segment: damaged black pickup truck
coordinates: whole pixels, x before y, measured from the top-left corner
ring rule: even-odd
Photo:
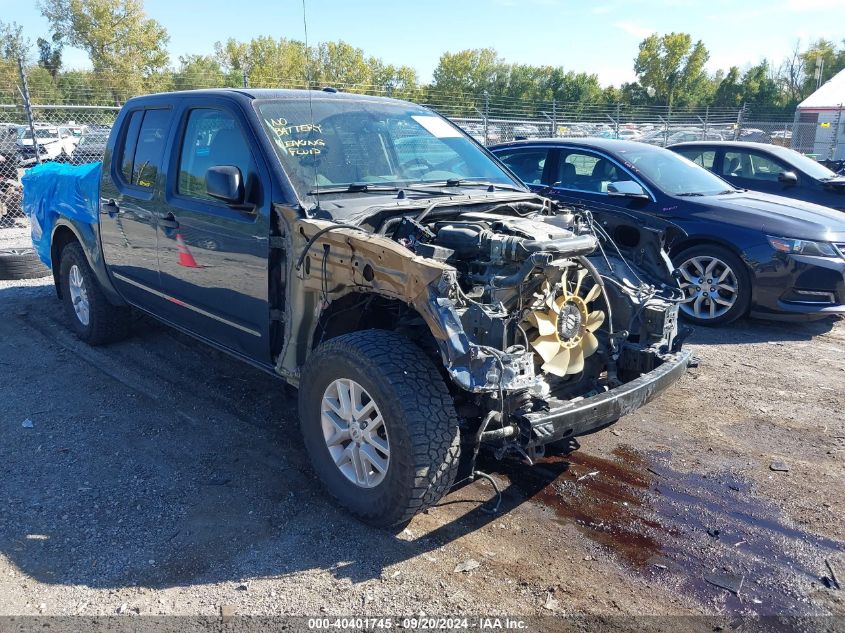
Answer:
[[[130,305],[298,386],[301,428],[315,471],[338,502],[359,518],[382,527],[402,524],[449,491],[459,471],[472,476],[479,450],[530,461],[552,451],[572,450],[575,438],[603,428],[657,396],[682,376],[690,361],[676,322],[681,293],[662,245],[673,228],[656,226],[653,219],[562,208],[530,191],[496,159],[454,125],[426,108],[395,100],[325,91],[232,90],[151,95],[127,101],[114,125],[104,159],[92,219],[68,212],[68,200],[40,212],[48,215],[49,253],[57,289],[77,336],[93,345],[114,341],[125,332]],[[25,188],[37,183],[38,168],[29,175]],[[40,204],[25,193],[26,208]]]

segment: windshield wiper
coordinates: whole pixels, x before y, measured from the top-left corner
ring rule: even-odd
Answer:
[[[493,182],[484,180],[480,180],[468,178],[451,178],[441,181],[414,183],[415,187],[425,186],[426,187],[440,187],[445,186],[449,187],[468,186],[485,187],[492,191],[497,189],[509,191],[523,191],[516,187]]]
[[[309,191],[307,195],[312,195],[322,193],[356,193],[379,192],[389,192],[400,191],[399,187],[392,185],[385,185],[366,183],[351,183],[347,185],[337,186],[318,186]]]
[[[704,196],[705,194],[698,192],[681,192],[683,193],[679,193],[675,194],[676,196],[681,197],[693,197]]]

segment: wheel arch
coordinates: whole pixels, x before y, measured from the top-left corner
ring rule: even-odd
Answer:
[[[749,275],[753,272],[741,250],[733,243],[717,236],[707,235],[695,235],[677,239],[673,242],[669,249],[669,255],[674,265],[674,257],[681,252],[695,246],[706,245],[715,245],[724,248],[740,259],[746,267]]]
[[[749,304],[743,314],[747,314],[751,307],[755,305],[756,301],[756,288],[754,267],[749,262],[747,257],[737,245],[717,236],[707,235],[696,235],[681,239],[672,244],[669,250],[669,256],[672,263],[677,268],[675,258],[678,254],[692,247],[706,245],[712,245],[723,248],[736,257],[742,263],[749,282],[750,289]]]
[[[72,221],[60,216],[56,221],[51,236],[50,252],[51,256],[51,266],[58,295],[61,299],[61,291],[58,277],[59,273],[61,252],[69,243],[76,242],[81,246],[87,261],[108,301],[115,306],[123,306],[128,305],[115,289],[108,275],[102,252],[97,225]]]
[[[77,235],[68,225],[62,224],[56,226],[53,232],[50,247],[50,253],[52,274],[57,297],[63,299],[59,277],[61,253],[68,244],[75,242],[82,244]]]
[[[414,306],[397,298],[373,292],[352,291],[332,302],[320,315],[313,333],[311,344],[311,352],[321,343],[345,334],[372,329],[391,331],[404,335],[426,351],[438,351],[437,342],[426,322]]]

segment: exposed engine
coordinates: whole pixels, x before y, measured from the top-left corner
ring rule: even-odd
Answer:
[[[661,356],[680,347],[676,321],[679,292],[658,236],[643,228],[635,248],[621,248],[589,213],[560,212],[553,214],[534,212],[525,217],[482,211],[467,211],[426,219],[424,213],[415,220],[405,216],[396,224],[391,236],[417,255],[447,263],[457,271],[448,301],[440,299],[442,308],[456,314],[461,326],[454,328],[456,338],[466,336],[464,356],[446,363],[454,381],[476,397],[467,400],[464,410],[471,419],[473,412],[493,411],[479,427],[480,439],[500,446],[499,451],[541,451],[545,441],[525,420],[533,412],[606,391],[653,369],[661,363]]]

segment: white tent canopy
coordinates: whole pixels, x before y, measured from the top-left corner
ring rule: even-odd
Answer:
[[[845,104],[845,70],[842,70],[825,83],[816,91],[798,105],[798,110],[817,110],[838,109]]]

